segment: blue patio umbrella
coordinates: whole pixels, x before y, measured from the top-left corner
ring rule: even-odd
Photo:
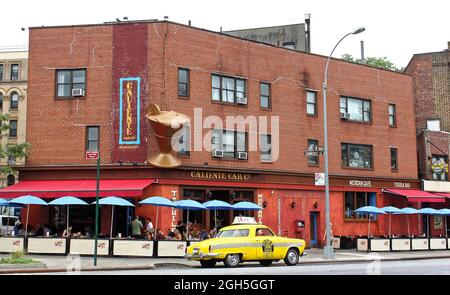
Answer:
[[[368,239],[370,236],[370,227],[371,215],[369,214],[386,214],[384,211],[379,208],[372,206],[363,206],[365,207],[361,207],[355,210],[355,212],[362,213],[368,213],[369,215],[368,233]]]
[[[400,213],[402,212],[399,208],[391,206],[389,206],[381,208],[381,210],[387,213],[388,213],[389,217],[389,237],[391,237],[391,215],[394,213]]]
[[[29,213],[29,206],[32,205],[47,205],[47,202],[37,197],[30,195],[25,195],[27,196],[18,197],[13,199],[9,201],[9,203],[14,204],[18,204],[27,205],[26,228],[25,226],[25,239],[27,236],[28,225]]]
[[[450,209],[443,208],[445,209],[441,209],[440,208],[439,213],[440,211],[443,216],[445,221],[445,235],[446,239],[448,238],[447,229],[447,215],[450,215]]]
[[[176,204],[178,209],[183,209],[187,210],[187,216],[186,233],[186,237],[189,238],[189,211],[192,210],[205,210],[206,208],[204,205],[194,200],[186,199],[187,200],[183,200],[175,201],[175,205]]]
[[[406,215],[407,221],[408,236],[411,237],[410,230],[409,219],[409,215],[412,214],[418,214],[418,210],[414,208],[406,207],[401,209],[400,208],[400,212],[395,212],[392,214],[398,215],[402,214]]]
[[[159,196],[153,196],[155,197],[150,197],[143,200],[139,202],[140,204],[147,205],[152,205],[157,206],[157,211],[155,229],[154,240],[156,240],[156,232],[158,229],[159,208],[160,207],[177,207],[177,204],[166,198]]]
[[[110,240],[112,237],[113,224],[114,210],[114,206],[121,206],[134,207],[134,205],[130,202],[122,198],[117,197],[113,196],[109,196],[111,197],[106,197],[99,199],[99,205],[110,205],[112,206],[111,217],[110,236]],[[91,203],[96,205],[96,202]]]
[[[233,204],[232,206],[234,210],[253,210],[257,211],[258,210],[262,210],[263,208],[255,203],[244,201]]]
[[[217,233],[217,210],[229,210],[233,209],[232,205],[226,202],[219,200],[213,200],[203,203],[203,205],[209,210],[214,210],[215,233]]]
[[[9,204],[9,202],[3,199],[0,199],[0,206],[4,206]]]
[[[50,205],[56,205],[67,206],[66,226],[66,231],[68,235],[69,221],[69,205],[88,205],[86,202],[78,198],[71,196],[65,196],[56,199],[48,203]]]
[[[421,208],[423,209],[419,209],[418,212],[420,214],[426,214],[427,216],[427,238],[429,238],[429,219],[430,215],[441,215],[443,214],[439,211],[435,209],[431,208]]]

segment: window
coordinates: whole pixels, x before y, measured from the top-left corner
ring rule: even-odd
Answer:
[[[396,127],[396,105],[393,104],[389,104],[388,109],[389,107],[389,126],[392,127]]]
[[[440,125],[440,120],[438,119],[433,119],[431,120],[427,120],[427,129],[431,131],[439,131],[441,130]]]
[[[373,168],[372,153],[372,149],[373,149],[371,145],[358,145],[354,144],[342,143],[341,146],[341,151],[342,167],[358,168],[362,168],[367,169]]]
[[[3,109],[3,95],[4,94],[0,93],[0,109]]]
[[[9,133],[9,137],[17,137],[17,120],[10,120],[10,126]]]
[[[313,116],[317,116],[317,93],[313,91],[307,91],[306,94],[306,103],[307,115]]]
[[[318,145],[318,140],[312,139],[308,139],[307,143],[308,147],[308,150],[311,151],[315,150]],[[319,157],[317,156],[308,156],[308,165],[315,166],[319,165]]]
[[[11,95],[10,109],[13,110],[17,110],[18,108],[19,97],[18,93],[14,92]]]
[[[7,186],[11,186],[11,185],[15,184],[15,176],[11,174],[7,176]]]
[[[246,80],[231,77],[227,77],[216,75],[212,75],[212,100],[230,103],[237,103],[237,99],[244,98],[246,97]]]
[[[11,80],[18,80],[19,76],[19,64],[11,64],[11,68],[10,77]]]
[[[197,201],[201,203],[205,202],[205,197],[206,193],[205,190],[198,190],[184,189],[183,192],[183,199],[189,199]],[[204,219],[204,210],[190,210],[189,213],[189,221],[194,224],[202,224]],[[187,210],[183,210],[183,223],[186,224],[187,222]]]
[[[76,70],[57,70],[57,78],[56,89],[57,97],[72,97],[72,89],[82,89],[82,95],[83,97],[85,92],[86,86],[86,69],[78,69]]]
[[[261,108],[266,109],[270,109],[271,107],[270,87],[270,84],[261,82],[260,85],[260,102]]]
[[[260,149],[261,161],[264,162],[272,162],[271,143],[271,135],[267,134],[261,134],[260,141]]]
[[[259,228],[257,229],[256,230],[255,235],[258,236],[274,236],[274,234],[267,228]]]
[[[3,64],[0,64],[0,81],[2,81],[3,80],[4,66]]]
[[[222,130],[214,129],[212,136],[212,151],[219,150],[223,150],[223,158],[237,158],[239,152],[247,152],[246,136],[246,132],[241,132],[229,130]]]
[[[187,125],[183,127],[181,131],[181,135],[179,139],[178,146],[178,154],[181,155],[189,156],[190,154],[190,125]]]
[[[340,107],[341,119],[347,119],[352,121],[365,122],[371,122],[371,102],[368,100],[358,99],[360,98],[340,97]]]
[[[394,171],[398,171],[398,161],[397,148],[390,148],[391,160],[391,170]]]
[[[440,155],[432,155],[432,164],[431,168],[432,172],[432,179],[438,181],[446,181],[448,178],[448,159],[446,156]]]
[[[12,155],[9,155],[8,158],[8,165],[12,165],[11,166],[16,164],[16,157]]]
[[[91,151],[98,151],[99,149],[99,127],[97,126],[87,126],[86,129],[86,150]]]
[[[182,97],[189,97],[189,69],[179,68],[178,71],[178,95]]]
[[[344,213],[344,218],[348,220],[355,219],[368,219],[368,214],[353,212],[358,208],[366,206],[376,206],[376,193],[368,192],[345,192],[344,195],[345,200],[344,201],[345,206]],[[374,219],[374,216],[371,217]]]

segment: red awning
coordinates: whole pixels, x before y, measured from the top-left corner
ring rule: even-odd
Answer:
[[[450,193],[436,192],[435,193],[436,195],[443,196],[447,198],[450,198]]]
[[[22,181],[14,185],[4,188],[0,190],[0,198],[13,198],[25,195],[31,195],[43,198],[55,198],[64,196],[87,197],[96,197],[96,180],[30,180],[28,181]],[[145,187],[156,181],[153,179],[124,179],[122,180],[100,180],[100,197],[111,196],[128,197],[142,195]]]
[[[440,203],[445,202],[445,197],[428,192],[420,190],[411,190],[391,189],[383,189],[384,192],[396,195],[404,196],[408,198],[408,201],[413,202],[419,202]]]

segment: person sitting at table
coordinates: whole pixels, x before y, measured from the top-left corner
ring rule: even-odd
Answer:
[[[43,230],[43,236],[46,237],[51,235],[51,230],[47,224],[45,224]]]
[[[160,228],[157,229],[156,238],[158,240],[164,240],[165,238],[164,234]]]
[[[93,233],[91,227],[88,225],[87,225],[84,230],[85,230],[85,236],[83,237],[87,238],[91,238],[93,237]]]
[[[182,237],[182,239],[183,239],[187,238],[185,237],[186,233],[186,227],[180,219],[177,224],[176,229],[178,230]]]
[[[72,226],[67,227],[69,228],[64,229],[62,236],[63,237],[67,238],[72,236]]]
[[[169,240],[174,239],[175,235],[174,230],[174,228],[170,229],[168,229],[167,237],[165,237]]]
[[[181,233],[178,229],[174,229],[174,233],[175,237],[174,235],[174,240],[182,240],[183,238],[182,234]]]
[[[206,230],[207,229],[202,229],[200,233],[199,238],[200,240],[204,240],[209,239],[209,235]]]
[[[34,235],[37,236],[42,236],[44,235],[43,231],[44,229],[42,225],[41,224],[37,224],[35,229],[34,231]]]

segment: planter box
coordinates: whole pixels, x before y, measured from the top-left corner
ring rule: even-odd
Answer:
[[[113,256],[134,256],[149,257],[153,256],[153,241],[147,240],[113,240]]]
[[[391,251],[390,250],[390,240],[388,239],[371,239],[370,244],[370,251],[379,252]]]
[[[334,237],[332,241],[332,245],[334,249],[340,249],[341,247],[341,238],[339,237]]]
[[[391,240],[392,246],[392,250],[395,251],[410,251],[411,249],[411,240],[408,238],[397,238]]]
[[[433,250],[443,250],[447,249],[446,240],[445,238],[430,238],[430,249]]]
[[[187,246],[187,242],[185,241],[158,241],[158,257],[184,257],[186,248]]]
[[[93,239],[71,239],[70,242],[70,249],[69,253],[71,254],[90,255],[94,255],[94,250],[95,240]],[[109,240],[107,239],[98,239],[97,251],[97,255],[105,255],[103,256],[109,255]]]
[[[426,238],[413,238],[411,242],[412,244],[412,250],[429,250],[429,246],[428,239]]]
[[[67,242],[65,238],[28,238],[28,248],[27,253],[49,254],[66,254],[66,244]]]
[[[1,237],[0,240],[0,252],[5,253],[9,253],[17,251],[24,251],[24,238],[20,237]]]
[[[367,252],[368,250],[368,239],[364,238],[358,238],[357,241],[357,251],[362,251]]]

